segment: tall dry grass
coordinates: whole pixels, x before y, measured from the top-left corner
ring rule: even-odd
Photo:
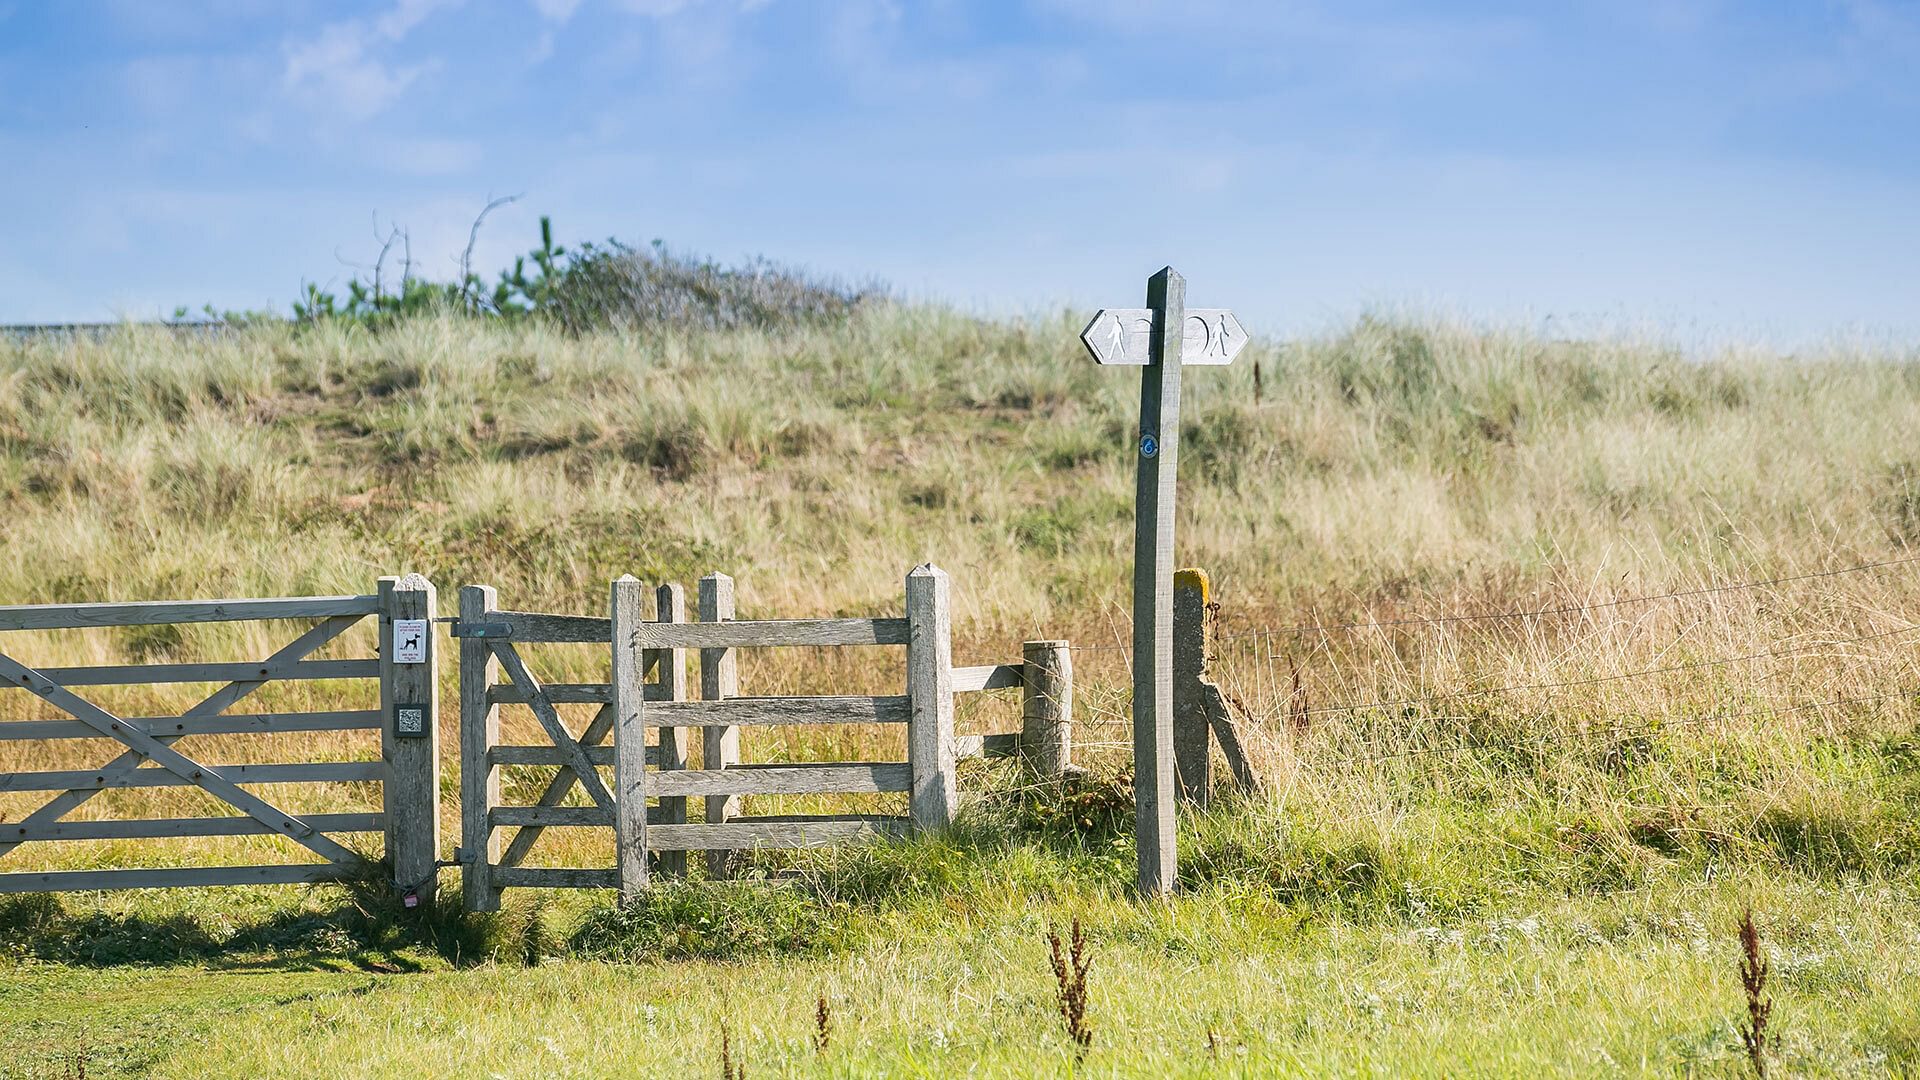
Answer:
[[[1212,572],[1225,605],[1223,676],[1254,708],[1251,737],[1278,794],[1385,837],[1423,801],[1588,800],[1620,830],[1716,800],[1727,747],[1744,761],[1737,773],[1800,806],[1835,797],[1828,742],[1907,733],[1920,595],[1914,565],[1529,619],[1430,623],[1421,618],[1572,606],[1907,557],[1920,530],[1920,354],[1730,352],[1699,358],[1629,340],[1568,342],[1449,323],[1368,319],[1319,340],[1256,343],[1233,368],[1197,370],[1187,382],[1179,552]],[[839,325],[790,331],[570,337],[536,327],[421,318],[375,336],[350,327],[258,327],[207,339],[130,329],[104,337],[0,345],[0,603],[370,592],[376,575],[421,570],[439,583],[447,613],[460,583],[495,584],[506,607],[593,612],[617,574],[687,582],[716,569],[736,576],[745,617],[894,613],[908,567],[932,559],[954,575],[959,661],[1010,660],[1023,638],[1064,637],[1090,648],[1078,658],[1086,742],[1124,742],[1126,620],[1134,382],[1083,357],[1073,316],[998,324],[931,307],[876,306]],[[172,639],[135,631],[8,635],[5,646],[26,663],[251,658],[292,636],[281,627],[205,627]],[[892,686],[898,672],[857,655],[752,660],[748,692],[817,692],[831,685]],[[99,746],[0,743],[0,770],[85,766]],[[879,735],[764,738],[749,756],[855,754]],[[591,678],[605,663],[598,650],[554,648],[540,657],[550,678]],[[158,813],[177,793],[126,791],[95,800],[104,813]],[[101,698],[147,716],[185,704],[184,691],[131,691]],[[259,761],[282,749],[236,738],[201,740],[209,758]],[[1003,727],[1010,706],[969,699],[964,724]],[[306,757],[364,754],[361,741],[302,738]],[[5,719],[49,715],[17,692],[0,698]],[[261,700],[317,708],[315,688],[286,687]],[[34,800],[0,795],[0,812],[21,813]],[[1401,623],[1259,634],[1271,627]]]

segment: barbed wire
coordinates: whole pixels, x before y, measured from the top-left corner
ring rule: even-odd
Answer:
[[[1812,580],[1820,580],[1920,562],[1920,554],[1818,571],[1622,598],[1589,604],[1567,604],[1531,609],[1477,614],[1411,616],[1399,619],[1300,624],[1240,631],[1213,637],[1217,644],[1260,638],[1317,633],[1331,633],[1410,626],[1436,626],[1462,623],[1539,618],[1596,612],[1645,603],[1759,589]],[[1130,644],[1075,644],[1069,647],[1078,652],[1132,651]]]

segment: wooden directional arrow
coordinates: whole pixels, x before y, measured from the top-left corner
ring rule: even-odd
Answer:
[[[1104,365],[1146,366],[1150,361],[1151,337],[1157,317],[1152,308],[1134,309],[1104,309],[1098,312],[1080,337],[1096,361]],[[1249,337],[1233,313],[1226,309],[1189,309],[1184,312],[1181,363],[1189,365],[1228,365],[1247,343]]]

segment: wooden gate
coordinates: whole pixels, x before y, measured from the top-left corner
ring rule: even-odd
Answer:
[[[657,615],[647,619],[645,587],[629,576],[613,583],[609,618],[499,610],[491,587],[466,586],[454,635],[461,640],[463,863],[468,904],[483,911],[498,906],[500,889],[517,886],[639,888],[652,872],[684,873],[686,851],[706,851],[710,876],[723,876],[727,851],[810,846],[948,825],[956,805],[947,575],[928,565],[909,574],[905,617],[735,621],[732,579],[713,573],[699,582],[699,623],[688,621],[681,587],[667,584],[656,591]],[[907,647],[907,692],[886,696],[740,697],[736,651],[742,648],[858,645]],[[822,723],[902,724],[908,728],[909,761],[739,765],[740,727]],[[868,793],[908,792],[911,815],[739,816],[743,795]],[[521,863],[543,829],[556,826],[614,826],[617,865],[609,868],[528,868]],[[541,684],[514,646],[534,642],[592,643],[610,647],[611,674],[608,683]],[[515,765],[557,766],[533,805],[502,806],[500,768]],[[548,741],[542,745],[503,745],[498,709],[508,703],[528,706]],[[575,734],[553,706],[569,702],[602,705]],[[690,701],[684,660],[689,650],[699,650],[699,698]],[[690,734],[702,730],[702,768],[690,768]],[[689,799],[703,803],[703,821],[688,820]],[[501,834],[508,826],[519,830],[508,844]],[[600,771],[612,767],[612,785]]]
[[[702,581],[702,623],[647,623],[639,618],[640,584],[629,577],[612,584],[613,680],[618,871],[623,895],[633,895],[648,884],[651,853],[804,847],[946,827],[957,806],[948,576],[930,564],[913,569],[906,580],[906,615],[900,618],[733,621],[731,580],[716,575]],[[906,694],[884,696],[738,697],[733,651],[741,648],[886,645],[907,647]],[[739,726],[835,723],[905,724],[909,761],[737,765]],[[741,796],[775,794],[861,794],[905,791],[909,797],[909,818],[868,815],[734,816],[729,805]],[[651,703],[641,684],[642,658],[648,650],[701,650],[701,700]],[[646,730],[701,726],[707,753],[702,770],[649,768],[640,749]],[[707,820],[653,823],[643,809],[650,796],[707,798]]]
[[[536,676],[518,647],[527,644],[588,644],[600,646],[603,665],[613,638],[610,618],[502,610],[492,586],[465,586],[460,592],[460,614],[451,631],[460,642],[462,793],[462,843],[457,859],[462,867],[466,905],[476,911],[498,910],[501,890],[510,887],[616,887],[618,878],[615,868],[528,867],[524,862],[546,828],[614,826],[614,799],[600,770],[614,765],[612,692],[608,682],[548,683]],[[646,667],[658,675],[644,692],[660,700],[676,700],[686,695],[684,656],[653,653],[646,656]],[[557,767],[529,805],[505,805],[500,770],[515,766]],[[506,705],[526,706],[547,740],[537,745],[503,743],[500,708]],[[657,743],[644,749],[648,762],[685,767],[686,745],[678,731],[663,730]],[[659,619],[685,621],[685,589],[671,583],[656,590]],[[598,705],[576,734],[555,706]],[[667,800],[650,811],[660,821],[685,818],[685,800]],[[591,805],[578,806],[577,787]]]
[[[53,792],[53,796],[23,817],[0,824],[0,858],[31,843],[277,834],[322,861],[265,865],[53,870],[0,873],[0,893],[148,887],[297,883],[363,878],[377,871],[375,859],[336,838],[353,834],[384,833],[389,873],[400,888],[415,893],[431,890],[438,840],[431,634],[423,634],[417,664],[393,664],[393,618],[432,619],[433,587],[415,574],[402,581],[382,578],[374,595],[264,599],[0,607],[0,631],[41,631],[107,627],[154,627],[223,622],[312,620],[311,627],[261,661],[238,663],[178,663],[34,668],[0,648],[0,686],[27,691],[68,717],[0,722],[0,743],[105,742],[104,761],[85,769],[0,772],[0,793]],[[382,731],[379,759],[259,764],[210,763],[190,747],[197,737],[358,730]],[[192,787],[239,813],[225,816],[75,821],[68,817],[108,789]],[[273,682],[377,680],[378,708],[229,714],[228,709]],[[74,691],[73,687],[195,684],[225,684],[176,716],[138,717],[121,715]],[[296,814],[247,788],[267,784],[380,784],[380,811]],[[309,659],[364,618],[380,616],[379,659]],[[398,737],[387,720],[404,703],[423,738]]]

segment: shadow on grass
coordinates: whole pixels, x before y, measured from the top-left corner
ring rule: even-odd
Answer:
[[[79,967],[195,965],[232,970],[361,970],[395,973],[496,961],[531,962],[547,949],[545,926],[539,908],[483,915],[465,912],[457,890],[442,890],[431,902],[406,909],[382,882],[353,882],[316,891],[330,903],[284,909],[221,933],[200,918],[183,913],[75,911],[57,895],[26,895],[0,898],[0,955]]]

